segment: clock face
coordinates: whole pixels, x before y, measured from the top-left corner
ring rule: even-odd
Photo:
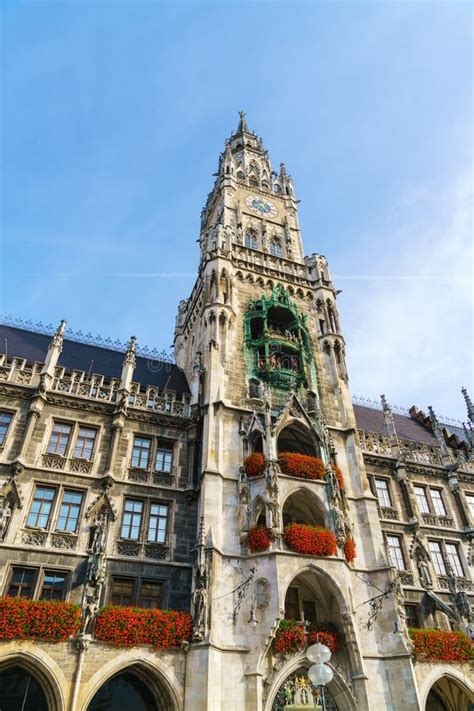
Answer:
[[[254,195],[248,195],[245,200],[247,206],[252,210],[262,216],[275,217],[278,211],[274,204],[270,201]]]

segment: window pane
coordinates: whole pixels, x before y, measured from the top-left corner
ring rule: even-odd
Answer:
[[[65,531],[75,533],[77,529],[79,516],[81,508],[83,496],[81,492],[65,491],[63,497],[57,523],[56,530]]]
[[[474,520],[474,495],[466,494],[466,498],[469,508],[471,516]]]
[[[49,599],[52,600],[64,600],[66,589],[66,584],[67,576],[65,573],[52,571],[45,571],[40,596],[41,600]]]
[[[429,541],[429,548],[431,556],[435,570],[438,575],[446,575],[447,573],[445,564],[441,549],[440,543],[436,541]]]
[[[141,527],[143,512],[143,502],[134,500],[125,500],[124,513],[121,532],[121,537],[125,539],[134,540],[138,540],[140,536]]]
[[[173,455],[173,448],[171,444],[166,443],[162,442],[158,442],[155,467],[156,471],[160,471],[169,473],[172,469]]]
[[[74,456],[78,458],[82,458],[90,461],[92,458],[96,435],[96,430],[91,428],[84,427],[80,427],[74,451]]]
[[[112,605],[129,606],[134,604],[135,579],[116,578],[112,578],[110,600]]]
[[[26,525],[30,527],[47,528],[49,524],[49,519],[55,496],[56,490],[53,488],[38,486],[35,491],[34,497],[28,517]]]
[[[13,415],[7,412],[0,412],[0,446],[4,444]]]
[[[53,428],[48,447],[48,453],[58,454],[64,456],[66,452],[71,430],[71,424],[55,422]]]
[[[446,547],[447,557],[450,565],[456,577],[464,577],[464,573],[460,558],[458,549],[456,544],[446,543]]]
[[[383,479],[375,479],[376,492],[377,496],[380,506],[385,507],[391,507],[391,501],[387,481]]]
[[[133,450],[132,455],[132,465],[133,467],[145,469],[148,468],[149,458],[151,446],[151,440],[147,438],[139,437],[135,437]]]
[[[426,494],[425,487],[415,486],[414,485],[414,489],[418,505],[421,513],[425,513],[429,514],[430,510]]]
[[[12,573],[7,595],[15,597],[19,597],[32,598],[34,590],[35,581],[36,581],[37,570],[29,568],[25,568],[13,567]]]
[[[442,516],[446,516],[446,511],[442,497],[441,490],[435,489],[430,489],[430,492],[433,504],[435,514]]]
[[[141,587],[141,594],[138,603],[140,607],[147,608],[159,608],[161,604],[161,598],[163,585],[160,583],[148,581],[143,581]]]
[[[151,503],[148,532],[148,542],[164,543],[166,542],[168,511],[168,506],[164,504]]]
[[[404,559],[401,547],[400,539],[395,536],[386,536],[388,551],[390,564],[394,566],[399,570],[403,571],[405,568]]]
[[[282,247],[280,242],[274,241],[272,240],[270,244],[270,254],[274,256],[281,257],[282,255]]]
[[[408,604],[405,607],[406,623],[408,627],[416,628],[420,627],[420,623],[419,619],[418,608],[416,605]]]

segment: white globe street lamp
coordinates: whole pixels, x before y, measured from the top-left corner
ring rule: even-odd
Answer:
[[[329,661],[331,657],[331,650],[326,646],[318,642],[308,648],[306,653],[307,657],[310,661],[315,662],[309,669],[307,674],[312,684],[320,689],[320,694],[322,710],[326,711],[324,691],[324,686],[332,681],[334,674],[333,670],[325,663]]]

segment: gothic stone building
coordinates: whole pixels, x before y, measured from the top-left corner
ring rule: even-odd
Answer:
[[[0,708],[4,711],[89,711],[106,710],[266,711],[317,707],[318,692],[304,681],[309,664],[303,647],[282,652],[276,643],[285,617],[299,635],[329,628],[340,639],[329,663],[335,675],[326,690],[326,708],[341,711],[469,711],[474,699],[468,664],[426,660],[414,654],[408,626],[471,631],[471,542],[474,525],[474,485],[471,432],[440,423],[433,411],[393,412],[383,396],[381,406],[352,404],[335,292],[325,256],[304,256],[293,182],[282,164],[277,175],[259,138],[249,130],[244,115],[220,157],[216,180],[201,216],[199,271],[189,298],[179,303],[175,334],[175,364],[155,353],[138,349],[133,337],[128,346],[69,335],[64,321],[55,332],[16,322],[1,327],[0,395],[0,595],[11,598],[69,601],[82,607],[81,633],[56,644],[44,632],[33,639],[0,639]],[[180,647],[114,646],[95,637],[97,614],[106,605],[191,611],[194,623],[191,640]],[[303,524],[324,528],[333,548],[319,555],[298,551],[285,532]],[[294,462],[319,462],[323,476],[302,479]],[[249,546],[250,534],[258,525],[268,536],[264,546]],[[347,541],[356,543],[356,558],[347,555]],[[470,428],[474,413],[466,392]],[[252,472],[247,462],[261,463]]]

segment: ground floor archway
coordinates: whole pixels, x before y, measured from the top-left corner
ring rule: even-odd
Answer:
[[[448,675],[443,675],[431,687],[428,694],[425,705],[425,711],[473,711],[474,707],[474,694],[464,687],[459,681]]]
[[[300,708],[308,707],[308,711],[316,706],[321,704],[320,694],[319,690],[313,687],[307,675],[307,668],[301,667],[284,681],[277,692],[270,711],[283,711],[286,705],[294,705]],[[326,711],[343,711],[338,707],[329,687],[324,690],[324,696]]]
[[[46,694],[39,680],[32,674],[30,670],[18,665],[12,665],[0,669],[0,705],[1,711],[50,711]]]

